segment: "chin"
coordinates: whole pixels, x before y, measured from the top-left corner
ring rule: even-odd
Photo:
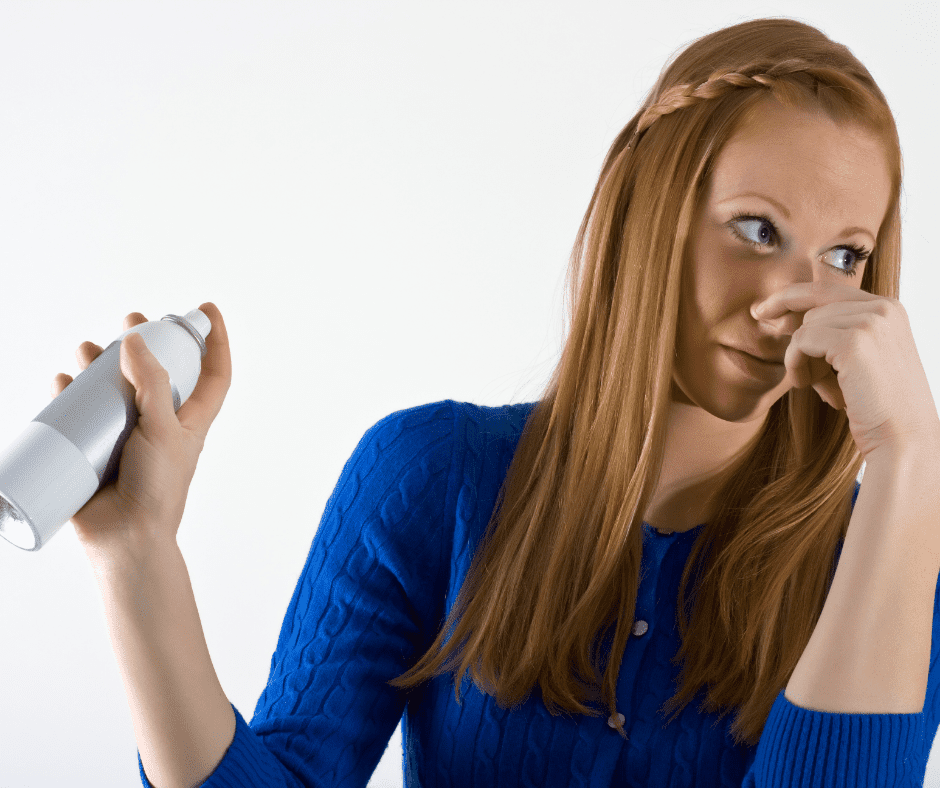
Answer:
[[[730,423],[746,423],[765,418],[770,409],[786,392],[780,394],[772,398],[766,393],[762,396],[756,396],[751,392],[735,390],[729,386],[721,390],[715,390],[704,392],[700,395],[693,391],[691,398],[684,394],[683,399],[688,401],[692,405],[700,408],[717,418]]]

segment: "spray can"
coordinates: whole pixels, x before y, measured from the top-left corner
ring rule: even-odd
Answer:
[[[129,333],[140,333],[152,354],[169,373],[175,412],[189,398],[196,386],[207,350],[205,340],[212,328],[209,318],[197,308],[182,317],[173,314],[135,326],[119,336],[24,428],[23,432],[0,454],[0,536],[26,551],[39,551],[99,489],[117,478],[122,450],[139,417],[133,387],[120,370],[120,344]]]

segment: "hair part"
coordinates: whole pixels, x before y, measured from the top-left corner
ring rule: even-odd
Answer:
[[[869,72],[849,50],[808,24],[785,18],[762,18],[731,26],[696,39],[667,64],[641,108],[610,146],[571,253],[567,281],[572,323],[559,362],[526,423],[485,532],[457,598],[434,642],[412,668],[388,684],[404,689],[454,671],[455,697],[460,704],[459,681],[468,670],[479,691],[493,696],[501,708],[518,707],[538,684],[549,713],[616,714],[616,688],[622,657],[634,623],[641,568],[643,517],[659,484],[675,351],[681,280],[693,219],[720,150],[767,97],[869,131],[881,141],[892,181],[889,205],[860,288],[897,299],[900,273],[900,198],[902,163],[898,134],[888,103]],[[719,477],[712,517],[698,535],[682,576],[676,610],[682,644],[671,664],[681,666],[676,693],[659,710],[673,721],[704,687],[707,691],[699,712],[736,713],[730,728],[735,743],[756,746],[775,698],[786,685],[815,628],[835,572],[838,546],[847,533],[855,482],[863,464],[844,412],[833,410],[808,389],[791,389],[770,407],[763,428]],[[607,661],[600,641],[613,635]]]

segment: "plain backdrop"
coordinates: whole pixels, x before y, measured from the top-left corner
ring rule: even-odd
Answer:
[[[901,294],[932,389],[940,392],[940,356],[935,345],[937,130],[932,120],[938,68],[937,5],[902,1],[870,8],[857,2],[533,2],[54,2],[0,2],[0,257],[2,308],[0,446],[6,446],[48,402],[55,373],[79,374],[74,351],[86,339],[106,347],[121,331],[124,316],[137,310],[153,321],[212,301],[222,310],[230,338],[234,381],[201,456],[179,535],[213,662],[226,694],[248,720],[264,686],[284,613],[330,493],[363,432],[391,412],[445,399],[497,405],[535,400],[561,353],[565,312],[563,280],[572,245],[610,143],[635,112],[670,56],[702,34],[756,17],[784,16],[811,23],[856,53],[889,99],[899,129],[905,168]],[[139,785],[136,742],[97,587],[70,522],[43,550],[30,554],[0,539],[0,787]],[[402,786],[401,728],[397,728],[369,786]],[[926,786],[940,786],[940,764],[930,763]]]

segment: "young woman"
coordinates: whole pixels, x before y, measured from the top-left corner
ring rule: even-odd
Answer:
[[[327,505],[282,625],[268,680],[249,725],[226,697],[212,668],[176,535],[199,450],[232,380],[225,328],[214,304],[203,305],[213,322],[204,375],[190,400],[174,415],[167,382],[151,355],[122,348],[122,366],[138,392],[140,439],[128,442],[117,487],[100,493],[72,520],[96,568],[134,719],[144,786],[364,786],[403,714],[405,785],[468,786],[919,785],[938,724],[940,672],[934,603],[940,564],[940,422],[899,296],[901,155],[897,130],[885,97],[853,53],[811,26],[788,19],[758,19],[695,40],[667,66],[641,108],[612,143],[570,259],[572,325],[559,365],[537,402],[493,408],[447,400],[393,413],[368,430],[348,462]]]

